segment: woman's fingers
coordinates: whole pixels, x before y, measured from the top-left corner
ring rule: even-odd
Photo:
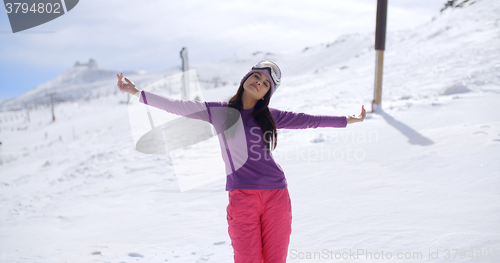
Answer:
[[[122,80],[123,74],[122,72],[119,76],[117,73],[118,81],[117,85],[119,88],[123,88],[123,82]]]
[[[135,85],[132,81],[127,78],[124,79],[131,85],[135,86]]]
[[[362,105],[362,109],[361,113],[357,116],[356,115],[352,115],[352,118],[356,120],[356,122],[362,122],[364,119],[366,115],[366,110],[364,109],[364,105]]]

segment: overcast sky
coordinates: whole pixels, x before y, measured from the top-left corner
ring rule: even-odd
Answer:
[[[183,46],[187,47],[190,63],[213,61],[247,55],[255,51],[278,52],[297,51],[309,46],[332,42],[341,34],[374,32],[377,0],[297,0],[275,1],[267,0],[239,1],[229,0],[207,1],[190,0],[174,1],[151,0],[147,1],[93,0],[81,0],[75,8],[63,16],[34,28],[13,34],[5,11],[0,13],[0,99],[17,96],[55,77],[78,61],[86,63],[91,58],[95,58],[100,68],[158,70],[181,65],[179,53]],[[444,6],[445,0],[395,0],[389,2],[387,27],[389,31],[413,28],[439,15],[439,10]]]

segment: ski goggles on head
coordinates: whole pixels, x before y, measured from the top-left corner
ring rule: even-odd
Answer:
[[[251,68],[254,69],[269,69],[269,70],[271,74],[270,74],[276,87],[278,87],[280,84],[281,75],[281,71],[279,67],[273,62],[268,60],[264,60],[256,64]]]

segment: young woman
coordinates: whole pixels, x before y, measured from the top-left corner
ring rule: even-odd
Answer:
[[[224,107],[236,110],[243,123],[245,139],[241,145],[246,145],[244,164],[240,168],[235,165],[234,160],[239,159],[235,150],[228,151],[223,160],[230,169],[226,178],[226,191],[228,191],[229,203],[226,210],[227,214],[228,230],[234,252],[234,262],[285,263],[286,259],[291,231],[292,215],[291,201],[284,172],[274,159],[270,151],[277,146],[277,129],[301,129],[323,127],[332,127],[343,128],[352,123],[364,121],[366,111],[362,105],[360,115],[341,116],[313,115],[280,110],[268,107],[270,99],[280,84],[281,71],[275,63],[266,60],[258,63],[243,77],[236,94],[227,102],[205,102],[173,99],[142,90],[138,90],[131,80],[125,78],[127,84],[122,82],[123,74],[118,75],[118,86],[120,90],[138,96],[140,102],[179,115],[206,121],[214,125],[219,134],[223,134],[230,125],[219,125],[214,115],[216,107]],[[231,138],[224,138],[226,144]]]

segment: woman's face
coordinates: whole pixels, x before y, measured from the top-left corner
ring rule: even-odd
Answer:
[[[247,79],[243,84],[244,92],[245,92],[250,96],[256,100],[262,99],[269,90],[271,86],[270,80],[269,79],[267,75],[259,72],[255,72],[250,76]]]

